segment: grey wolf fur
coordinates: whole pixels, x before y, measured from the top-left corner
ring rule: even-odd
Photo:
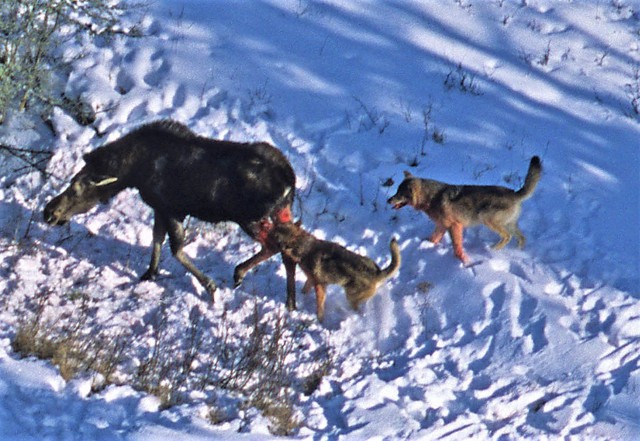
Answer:
[[[541,177],[542,168],[540,158],[534,155],[531,160],[524,184],[521,189],[516,191],[500,186],[452,185],[429,179],[414,177],[410,172],[405,172],[405,179],[401,182],[395,195],[389,198],[388,202],[395,209],[399,209],[407,205],[424,212],[435,222],[435,229],[429,240],[436,244],[440,242],[445,233],[449,232],[453,245],[455,256],[468,265],[469,260],[463,249],[463,229],[469,226],[484,224],[499,235],[500,239],[492,248],[501,250],[515,235],[520,249],[524,247],[526,240],[517,223],[521,212],[521,203],[532,195]]]
[[[394,238],[390,241],[391,261],[389,265],[383,269],[379,267],[369,258],[355,253],[333,242],[318,239],[303,229],[299,223],[288,222],[275,225],[270,233],[270,237],[277,245],[281,253],[300,266],[307,278],[303,291],[308,293],[311,288],[315,288],[318,320],[322,321],[324,317],[324,306],[326,294],[326,285],[335,284],[343,287],[348,301],[353,309],[357,311],[360,304],[374,295],[378,287],[382,282],[396,273],[400,265],[401,260],[398,243]]]

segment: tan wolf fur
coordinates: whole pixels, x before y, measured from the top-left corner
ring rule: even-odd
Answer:
[[[348,301],[353,309],[357,311],[360,304],[374,295],[379,285],[385,280],[395,274],[400,265],[401,258],[397,242],[394,237],[390,242],[391,262],[386,268],[382,269],[367,257],[355,253],[333,242],[318,239],[301,227],[299,223],[290,222],[274,225],[269,237],[279,246],[281,252],[299,265],[307,277],[303,292],[308,293],[312,287],[315,288],[318,320],[322,321],[324,317],[324,308],[326,293],[326,285],[335,284],[343,287]]]
[[[469,226],[484,224],[499,235],[500,239],[492,248],[500,249],[507,245],[515,234],[520,248],[524,247],[526,239],[517,224],[521,209],[521,203],[532,195],[540,178],[542,169],[539,157],[534,156],[531,160],[524,184],[520,190],[516,191],[500,186],[452,185],[437,181],[415,177],[406,171],[405,178],[399,186],[396,194],[387,200],[396,210],[408,205],[418,210],[424,211],[435,223],[435,229],[429,240],[437,245],[448,230],[452,241],[455,256],[468,265],[469,260],[463,249],[463,229]]]

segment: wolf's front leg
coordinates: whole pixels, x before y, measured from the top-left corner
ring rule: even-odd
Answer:
[[[428,240],[436,245],[439,244],[447,230],[442,224],[437,223],[435,228]]]
[[[454,223],[449,229],[449,233],[453,242],[454,254],[458,259],[462,261],[464,265],[468,265],[469,260],[463,249],[463,226],[459,223]]]

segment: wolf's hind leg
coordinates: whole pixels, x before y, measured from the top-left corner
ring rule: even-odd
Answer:
[[[512,238],[512,235],[509,230],[502,225],[492,222],[488,222],[484,224],[500,236],[501,240],[500,240],[492,246],[493,249],[498,250],[502,249],[509,243]]]
[[[363,289],[358,290],[354,289],[345,289],[346,293],[347,299],[351,307],[354,311],[359,312],[360,305],[370,298],[374,296],[376,291],[376,284],[374,283],[369,286]]]
[[[326,292],[326,288],[322,283],[314,282],[314,286],[316,294],[316,311],[317,317],[320,322],[324,322],[325,306]]]
[[[313,280],[309,278],[308,278],[305,283],[302,289],[302,291],[304,294],[308,294],[310,292],[313,287]]]
[[[512,223],[509,227],[510,232],[514,235],[515,235],[518,242],[518,248],[523,249],[526,243],[526,238],[518,226],[517,223]]]

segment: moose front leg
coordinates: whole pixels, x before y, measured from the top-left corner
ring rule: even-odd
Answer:
[[[242,283],[247,272],[266,260],[278,253],[265,245],[258,253],[247,260],[237,265],[234,271],[234,288],[238,288]],[[282,254],[282,257],[286,273],[286,289],[287,293],[286,304],[288,310],[296,310],[295,285],[295,275],[296,263],[291,259]]]
[[[272,250],[264,244],[261,249],[258,253],[247,260],[237,265],[234,271],[234,286],[235,288],[239,287],[242,283],[247,272],[256,266],[273,256],[277,252]]]
[[[184,229],[182,225],[178,220],[171,218],[165,220],[172,253],[178,261],[182,264],[185,269],[196,277],[196,278],[204,288],[211,296],[212,301],[214,301],[214,293],[217,287],[214,281],[199,270],[184,252],[183,250],[184,242]]]
[[[141,280],[153,280],[157,276],[161,252],[162,245],[165,239],[167,233],[167,229],[164,223],[157,214],[154,217],[152,251],[150,264],[148,270],[141,276]]]

